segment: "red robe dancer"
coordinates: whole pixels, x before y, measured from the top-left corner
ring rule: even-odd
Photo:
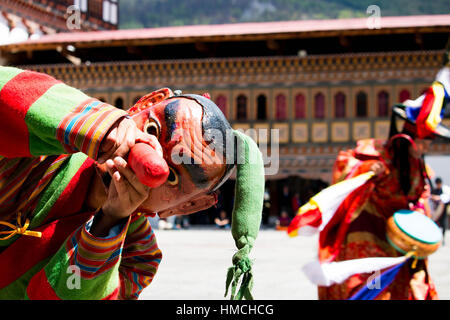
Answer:
[[[435,136],[450,140],[450,130],[442,124],[446,105],[450,97],[450,69],[448,64],[438,72],[436,79],[424,95],[414,101],[407,101],[402,105],[393,106],[389,139],[385,142],[372,139],[358,141],[357,146],[354,150],[340,151],[333,169],[333,184],[372,170],[376,175],[345,199],[327,225],[320,233],[319,258],[321,262],[340,261],[372,257],[394,257],[402,255],[388,241],[386,235],[387,220],[398,210],[409,209],[428,214],[423,200],[429,196],[429,188],[426,182],[428,178],[423,157]],[[376,299],[412,299],[422,300],[438,298],[436,290],[427,268],[428,260],[424,259],[416,262],[411,260],[402,266],[392,282],[377,295]],[[371,274],[357,274],[347,278],[345,282],[327,287],[319,287],[319,299],[349,299],[363,287],[372,284]],[[397,117],[404,120],[402,131],[397,130]]]
[[[450,65],[446,65],[438,72],[436,79],[424,95],[413,101],[406,101],[393,107],[388,141],[369,139],[358,141],[355,149],[343,151],[339,153],[333,169],[332,185],[312,198],[301,208],[288,229],[288,235],[295,236],[304,229],[303,235],[319,233],[319,262],[314,261],[303,269],[310,280],[319,285],[318,294],[320,299],[437,299],[436,291],[427,269],[427,259],[420,260],[410,259],[404,264],[394,263],[398,272],[394,277],[393,268],[377,277],[376,273],[372,275],[365,270],[372,270],[369,265],[361,265],[361,258],[366,264],[375,263],[373,259],[369,262],[363,258],[383,258],[376,261],[401,260],[406,257],[404,252],[397,251],[387,238],[388,219],[400,210],[413,210],[428,215],[424,202],[429,195],[429,189],[423,156],[427,151],[432,139],[438,137],[450,140],[450,130],[441,123],[445,113],[445,107],[450,98]],[[385,274],[385,284],[370,294],[361,294],[366,288],[370,289],[377,278],[381,280]],[[398,117],[404,120],[401,133],[397,128]],[[342,260],[343,264],[332,264]],[[354,272],[358,269],[366,271]]]
[[[417,205],[425,189],[424,167],[422,158],[409,156],[408,160],[410,165],[408,178],[401,176],[402,168],[398,169],[392,150],[389,145],[379,140],[370,139],[359,141],[355,150],[340,151],[333,170],[333,184],[372,170],[373,165],[380,162],[384,164],[384,171],[361,188],[356,199],[344,202],[338,210],[345,213],[345,218],[339,222],[332,220],[327,227],[321,234],[319,256],[321,261],[333,260],[340,261],[371,257],[387,257],[402,256],[389,243],[386,237],[386,220],[398,210]],[[419,260],[415,269],[408,263],[403,266],[392,283],[379,295],[376,299],[436,299],[437,295],[434,285],[427,270],[427,260]],[[357,274],[349,278],[341,284],[336,284],[329,287],[318,287],[319,299],[348,299],[370,281],[370,274]],[[406,193],[400,181],[409,181],[409,189]],[[339,216],[338,212],[335,217]]]

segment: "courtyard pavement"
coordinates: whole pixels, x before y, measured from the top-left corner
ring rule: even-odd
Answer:
[[[201,300],[224,299],[226,272],[231,265],[231,257],[236,250],[230,230],[216,230],[211,227],[183,230],[155,230],[158,243],[163,253],[163,258],[157,274],[152,284],[144,290],[139,299],[144,300],[169,300],[173,299],[186,300]],[[270,230],[261,230],[251,255],[254,260],[254,286],[253,293],[255,299],[278,300],[317,300],[317,289],[303,274],[299,268],[315,257],[317,250],[317,237],[303,237],[289,238],[285,232]],[[450,300],[450,235],[446,233],[447,246],[443,246],[429,258],[430,273],[435,283],[440,299]]]

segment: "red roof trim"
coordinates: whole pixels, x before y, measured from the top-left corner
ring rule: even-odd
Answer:
[[[60,33],[44,36],[39,39],[13,44],[16,45],[50,44],[65,43],[96,42],[104,42],[130,40],[152,40],[213,37],[238,36],[245,36],[271,34],[337,31],[362,30],[368,29],[368,18],[353,18],[351,19],[319,20],[308,20],[273,22],[246,23],[213,25],[201,25],[135,29],[129,29],[80,32]],[[420,15],[422,16],[381,17],[381,29],[404,28],[431,27],[450,26],[450,15]]]

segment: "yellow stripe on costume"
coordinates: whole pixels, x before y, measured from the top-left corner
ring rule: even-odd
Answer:
[[[325,215],[325,220],[321,223],[328,223],[344,199],[343,195],[347,196],[357,188],[373,177],[375,173],[372,171],[368,171],[350,179],[344,180],[330,186],[324,189],[312,197],[307,203],[300,207],[296,216],[291,223],[298,225],[299,216],[315,210],[319,211],[321,215]],[[298,235],[298,228],[296,225],[295,228],[288,231],[289,236],[294,237]],[[354,186],[355,182],[357,186]]]
[[[63,158],[58,161],[51,164],[51,165],[46,171],[43,176],[43,178],[45,178],[51,173],[55,171],[59,168],[60,168],[66,158]],[[34,198],[35,197],[47,186],[50,181],[50,179],[47,179],[49,180],[42,184],[38,187],[38,188],[34,190],[32,194],[30,195],[29,200]],[[46,157],[47,156],[42,156],[41,159],[42,162]]]
[[[445,95],[444,88],[442,84],[438,82],[434,82],[431,87],[434,95],[434,98],[433,105],[428,116],[426,120],[426,127],[434,132],[438,125],[440,124],[442,120],[441,113],[443,105],[443,103]]]
[[[18,189],[20,188],[27,178],[27,176],[25,176],[15,184],[11,186],[11,190],[10,188],[7,193],[3,195],[4,196],[0,198],[0,203],[3,203],[5,200],[6,199]]]
[[[88,233],[87,234],[85,229],[83,228],[81,233],[80,236],[83,241],[89,245],[93,247],[102,248],[110,248],[122,242],[122,241],[126,236],[130,220],[129,216],[126,225],[120,234],[109,240],[103,239],[98,239],[94,236]],[[95,215],[98,213],[101,208],[98,208],[94,214]]]
[[[126,235],[124,231],[118,236],[110,240],[100,239],[98,240],[94,238],[91,238],[88,236],[83,232],[81,232],[81,236],[82,240],[91,246],[93,247],[104,248],[108,248],[118,244],[119,243],[124,239]]]
[[[113,111],[104,119],[103,119],[101,124],[97,127],[92,139],[92,142],[89,147],[88,152],[89,155],[94,155],[97,148],[99,141],[100,143],[99,137],[103,134],[105,133],[106,129],[110,127],[114,119],[116,119],[116,115]],[[107,110],[110,111],[112,110]]]
[[[298,209],[298,211],[297,215],[301,215],[306,213],[307,212],[311,210],[320,209],[317,203],[312,199],[311,198],[308,202]]]
[[[309,201],[298,209],[296,216],[300,216],[312,210],[316,210],[316,209],[320,210],[320,209],[317,203],[311,198]],[[298,236],[298,232],[299,228],[297,228],[289,232],[288,231],[288,235],[291,237],[295,237]]]
[[[85,140],[87,139],[91,139],[91,136],[87,136],[88,133],[94,123],[104,114],[108,112],[109,111],[105,108],[99,110],[95,113],[88,116],[88,117],[79,130],[77,135],[75,138],[75,145],[77,145],[80,149],[82,145],[83,146]],[[90,156],[91,157],[93,157],[93,154],[91,153],[92,145],[92,141],[89,145],[88,150],[86,150],[86,154]],[[99,130],[97,129],[97,127],[95,131]]]

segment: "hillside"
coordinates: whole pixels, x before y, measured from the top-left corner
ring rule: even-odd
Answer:
[[[369,5],[378,5],[381,10],[381,16],[408,15],[433,14],[441,14],[450,13],[450,0],[442,0],[427,1],[419,0],[384,0],[378,1],[368,0],[243,0],[120,0],[120,29],[187,25],[198,24],[215,24],[245,22],[293,20],[362,17],[368,16],[366,10]]]

